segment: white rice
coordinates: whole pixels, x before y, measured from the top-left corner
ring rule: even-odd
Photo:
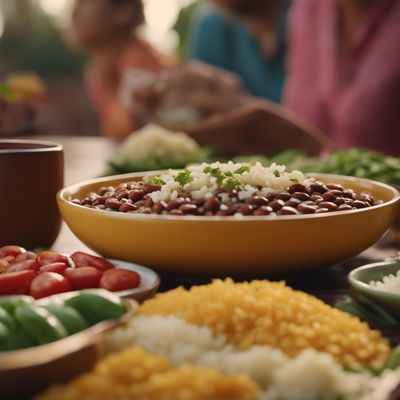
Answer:
[[[387,384],[385,394],[382,389],[375,397],[368,397],[370,392],[377,389],[382,379],[390,380],[392,390],[400,379],[400,371],[385,374],[379,378],[375,378],[366,373],[355,373],[345,372],[331,355],[319,352],[313,349],[307,349],[294,358],[290,358],[281,351],[265,346],[256,346],[244,351],[240,351],[228,344],[223,336],[214,337],[209,328],[195,326],[175,316],[140,316],[132,319],[126,327],[117,329],[109,335],[108,343],[112,350],[120,349],[134,344],[142,346],[148,351],[166,356],[175,367],[184,364],[194,364],[212,367],[222,372],[230,374],[242,372],[247,374],[260,385],[263,390],[257,400],[333,400],[339,398],[346,400],[384,400],[390,392]]]
[[[185,170],[190,176],[191,182],[182,186],[176,179],[179,172],[171,170],[168,173],[157,177],[166,183],[162,185],[161,190],[151,193],[150,196],[155,203],[159,201],[167,201],[173,198],[175,192],[183,191],[196,199],[209,197],[215,191],[226,184],[229,180],[231,175],[240,185],[238,192],[239,199],[243,200],[252,196],[257,192],[261,195],[265,196],[272,192],[277,192],[284,191],[294,183],[311,184],[314,180],[311,178],[306,178],[302,172],[296,170],[287,172],[285,166],[279,165],[274,163],[267,167],[258,162],[253,165],[240,163],[235,163],[230,161],[226,163],[214,162],[216,163],[204,163],[190,166]],[[220,183],[217,178],[210,173],[205,172],[207,168],[218,169],[224,178]],[[242,168],[249,169],[242,173],[237,172]],[[262,186],[261,191],[256,187]],[[232,174],[227,177],[226,174]]]
[[[378,281],[371,281],[370,280],[369,285],[373,287],[386,292],[390,292],[400,294],[400,269],[399,269],[396,274],[390,274],[383,277],[382,280]]]
[[[183,132],[173,132],[154,124],[150,124],[128,136],[119,149],[117,155],[119,160],[133,164],[141,164],[146,162],[150,159],[167,159],[173,162],[184,164],[188,160],[192,161],[197,159],[201,150],[197,142]]]

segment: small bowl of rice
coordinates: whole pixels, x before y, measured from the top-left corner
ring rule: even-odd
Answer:
[[[382,307],[395,317],[400,317],[400,260],[390,261],[370,264],[354,269],[349,275],[348,279],[351,286],[356,293],[362,294]]]

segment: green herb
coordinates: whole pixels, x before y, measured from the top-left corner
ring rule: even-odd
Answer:
[[[185,171],[178,173],[176,177],[175,178],[175,182],[178,182],[182,187],[189,183],[193,181],[193,177],[191,175],[190,171],[186,170]]]
[[[235,178],[230,177],[229,179],[228,177],[224,183],[224,188],[229,192],[236,189],[240,189],[241,187],[241,182]]]
[[[246,172],[250,172],[250,167],[248,166],[243,166],[239,168],[233,173],[237,174],[242,175]]]
[[[211,168],[210,166],[203,168],[203,172],[206,173],[210,174],[211,176],[216,178],[217,179],[217,183],[220,184],[223,182],[224,178],[224,176],[219,168]]]
[[[155,177],[151,177],[145,180],[147,181],[145,182],[156,185],[161,185],[161,186],[166,184],[162,179],[156,176]]]
[[[273,173],[275,177],[280,177],[280,172],[277,170],[276,169]]]
[[[300,181],[298,179],[294,178],[290,178],[290,181],[294,183],[299,183]]]

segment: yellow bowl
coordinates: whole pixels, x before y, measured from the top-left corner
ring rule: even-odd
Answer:
[[[58,194],[58,204],[63,217],[70,228],[85,244],[105,257],[122,259],[151,267],[158,271],[191,274],[203,274],[216,276],[237,275],[278,274],[296,272],[334,264],[359,253],[375,243],[390,226],[398,210],[400,195],[393,187],[369,180],[333,175],[312,175],[322,181],[338,183],[359,192],[366,191],[372,194],[375,198],[384,200],[383,204],[369,208],[323,214],[292,216],[209,217],[189,216],[180,217],[164,215],[127,214],[87,208],[71,203],[69,199],[85,197],[89,192],[97,191],[101,186],[114,186],[124,182],[138,180],[144,176],[160,174],[161,170],[148,173],[136,173],[91,180],[61,190]]]

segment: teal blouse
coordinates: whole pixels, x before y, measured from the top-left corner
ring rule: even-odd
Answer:
[[[197,60],[234,72],[240,76],[249,92],[254,96],[271,100],[277,102],[281,101],[283,87],[285,76],[285,60],[286,46],[285,39],[287,16],[287,9],[283,10],[280,17],[278,40],[278,49],[273,59],[267,59],[262,53],[257,41],[240,21],[228,18],[218,11],[209,7],[198,10],[193,19],[191,30],[191,37],[188,43],[187,53],[189,58]]]

